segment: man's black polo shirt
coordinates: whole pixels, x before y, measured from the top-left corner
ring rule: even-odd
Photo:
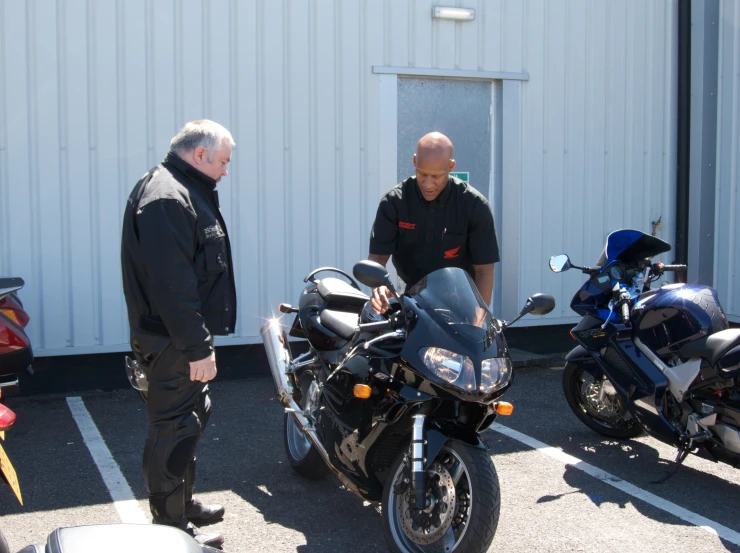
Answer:
[[[431,202],[426,201],[421,194],[415,177],[410,177],[396,186],[381,199],[371,233],[370,244],[370,254],[391,255],[398,274],[409,287],[418,282],[421,278],[438,269],[448,267],[461,267],[474,277],[473,265],[491,264],[499,261],[499,250],[493,217],[489,203],[480,192],[457,178],[450,177],[447,186],[439,196]]]

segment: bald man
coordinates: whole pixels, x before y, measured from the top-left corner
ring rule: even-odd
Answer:
[[[483,195],[465,182],[449,175],[456,163],[453,157],[453,145],[449,138],[438,132],[431,132],[419,140],[413,159],[416,174],[398,184],[381,199],[371,233],[369,259],[385,266],[390,257],[400,277],[409,287],[433,271],[447,267],[458,267],[467,271],[473,279],[484,301],[490,305],[494,279],[494,264],[499,261],[499,251],[493,216],[489,203]],[[373,290],[371,305],[377,313],[385,313],[389,307],[389,292],[384,286]]]

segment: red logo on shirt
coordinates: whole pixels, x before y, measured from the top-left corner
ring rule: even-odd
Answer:
[[[399,224],[398,224],[400,228],[411,230],[415,230],[415,224],[406,222],[399,222]]]
[[[458,257],[459,253],[460,247],[456,247],[458,248],[451,249],[444,252],[444,259],[453,259]]]

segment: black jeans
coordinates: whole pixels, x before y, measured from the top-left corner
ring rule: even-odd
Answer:
[[[143,458],[143,473],[154,523],[176,526],[184,529],[188,523],[185,517],[185,504],[192,499],[195,475],[195,452],[201,434],[206,427],[210,414],[209,384],[190,380],[190,371],[188,359],[175,349],[169,338],[145,334],[132,339],[132,351],[147,375],[148,391],[143,395],[147,405],[149,424]]]

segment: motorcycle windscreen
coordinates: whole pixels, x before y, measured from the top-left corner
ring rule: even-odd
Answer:
[[[633,229],[625,229],[611,232],[608,237],[604,248],[595,266],[603,269],[615,261],[625,262],[629,263],[652,257],[671,250],[671,246],[666,242],[658,238]]]
[[[455,332],[471,341],[478,343],[489,340],[491,332],[495,330],[495,322],[470,275],[465,270],[458,268],[445,268],[432,272],[406,291],[410,295],[427,311],[437,324],[443,327],[448,326]]]

